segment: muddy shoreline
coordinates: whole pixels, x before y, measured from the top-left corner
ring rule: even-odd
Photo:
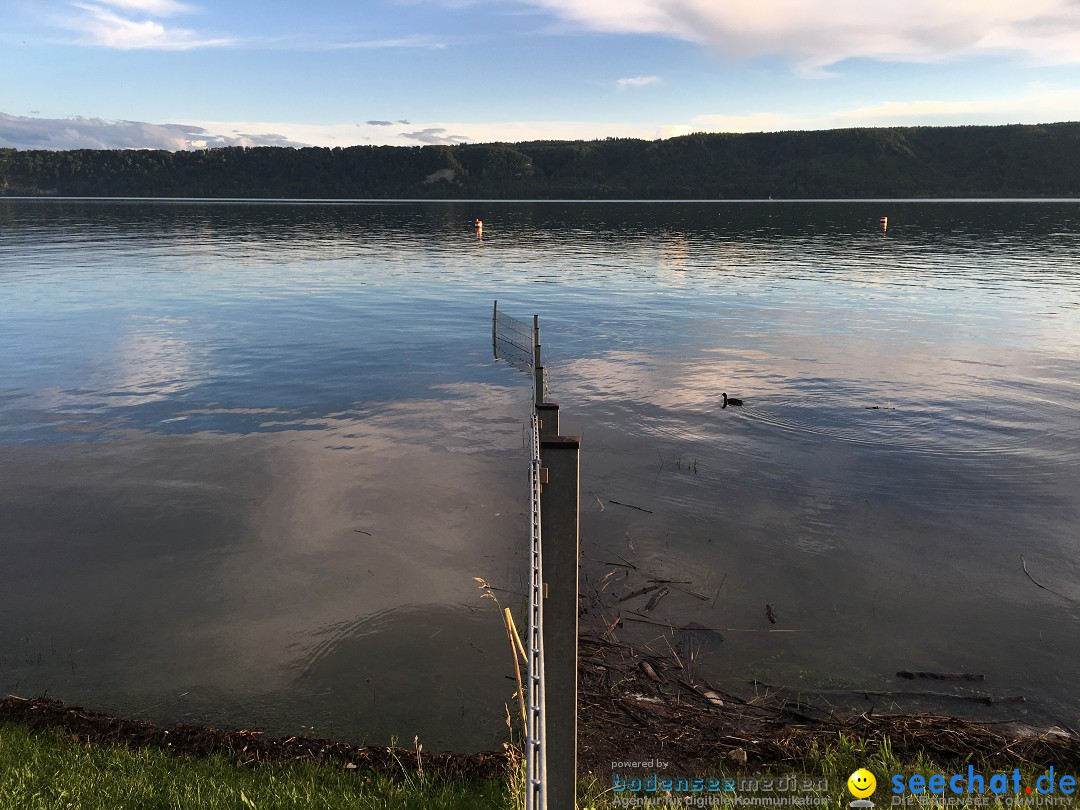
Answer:
[[[703,645],[724,643],[720,631],[693,624],[678,627],[650,612],[674,581],[650,579],[628,562],[622,577],[585,578],[580,614],[578,697],[578,772],[608,782],[614,763],[665,761],[667,775],[697,776],[719,770],[800,772],[843,737],[866,742],[869,751],[885,742],[902,761],[920,756],[942,764],[969,759],[990,767],[1010,768],[1022,765],[1080,769],[1080,734],[1066,727],[1032,728],[1010,707],[1025,700],[1022,696],[993,694],[984,688],[982,675],[896,672],[901,688],[889,691],[775,686],[754,680],[740,695],[716,686],[703,676],[697,665]],[[0,701],[0,723],[11,722],[33,729],[56,729],[88,745],[124,744],[133,748],[156,748],[184,756],[224,755],[245,766],[305,761],[398,774],[420,770],[452,778],[477,779],[501,778],[521,760],[516,748],[472,753],[438,753],[399,747],[359,746],[339,740],[273,735],[257,729],[225,729],[193,724],[166,725],[122,718],[43,696],[32,698],[10,695]],[[992,719],[968,719],[941,713],[896,710],[899,705],[916,705],[929,698],[934,706],[960,701],[992,707]],[[912,688],[914,681],[933,684],[931,689]]]
[[[719,770],[799,772],[842,737],[865,741],[870,751],[885,741],[901,760],[921,756],[940,763],[969,759],[989,767],[1050,766],[1080,769],[1080,735],[1068,728],[1033,728],[1020,717],[1009,717],[1010,707],[1025,700],[1022,696],[995,695],[983,689],[982,676],[897,672],[897,680],[910,686],[894,691],[789,687],[752,682],[741,696],[712,684],[696,666],[703,644],[724,642],[720,632],[695,625],[678,626],[653,617],[649,605],[634,611],[632,603],[649,596],[654,607],[661,589],[624,583],[610,590],[602,584],[611,577],[585,581],[579,641],[578,750],[579,773],[608,782],[614,763],[665,761],[667,775],[699,775]],[[10,695],[0,701],[0,723],[11,722],[33,729],[57,729],[88,745],[124,744],[133,748],[156,748],[184,756],[224,755],[245,766],[304,761],[398,774],[420,770],[451,778],[484,779],[504,777],[521,758],[516,748],[472,753],[437,753],[401,747],[358,746],[339,740],[273,735],[257,729],[225,729],[193,724],[166,725],[122,718],[43,696],[32,698]],[[968,719],[940,713],[895,710],[898,702],[930,698],[937,702],[962,701],[993,707],[993,719]],[[934,684],[934,689],[911,689],[913,679]],[[941,679],[964,682],[944,692]]]
[[[870,751],[886,741],[901,761],[921,756],[942,764],[969,759],[990,767],[1040,766],[1080,768],[1080,735],[1070,728],[1033,728],[1020,717],[1009,717],[1010,708],[1025,698],[986,691],[982,675],[896,672],[901,689],[885,691],[774,686],[754,680],[741,696],[712,684],[697,666],[703,645],[723,643],[723,635],[716,629],[670,624],[651,612],[674,581],[651,579],[629,562],[619,578],[615,569],[599,579],[585,578],[580,614],[578,698],[578,772],[607,782],[615,763],[665,761],[667,775],[699,775],[719,770],[799,772],[842,737],[866,742]],[[11,695],[0,700],[0,721],[20,724],[31,729],[56,729],[88,745],[124,744],[133,748],[156,748],[184,756],[224,755],[245,766],[305,761],[398,774],[420,770],[450,778],[484,779],[504,777],[521,759],[516,748],[472,753],[437,753],[401,747],[358,746],[339,740],[273,735],[257,729],[225,729],[193,724],[166,725],[122,718],[43,696],[32,698]],[[895,710],[899,704],[929,698],[940,706],[956,700],[993,707],[993,719],[968,719],[940,713]],[[929,689],[912,688],[914,680],[934,685]]]
[[[581,699],[579,719],[579,773],[609,780],[613,762],[665,760],[670,775],[698,775],[718,768],[791,772],[801,770],[813,752],[824,750],[842,735],[868,741],[871,748],[887,739],[898,757],[924,756],[942,763],[967,758],[995,767],[1025,765],[1080,767],[1080,738],[1060,729],[1030,730],[1006,721],[979,722],[931,714],[878,714],[871,711],[844,716],[823,710],[782,692],[746,699],[690,681],[669,680],[671,670],[652,669],[662,680],[657,682],[645,667],[611,667],[612,660],[625,658],[625,646],[583,640]],[[0,723],[11,722],[31,729],[56,729],[87,745],[123,744],[135,749],[153,748],[192,758],[222,754],[245,766],[306,761],[398,774],[419,769],[416,749],[351,745],[344,741],[273,735],[256,730],[229,730],[190,724],[163,725],[117,717],[50,698],[9,696],[0,700]],[[470,780],[504,777],[517,759],[514,751],[508,749],[468,754],[420,752],[424,772]]]

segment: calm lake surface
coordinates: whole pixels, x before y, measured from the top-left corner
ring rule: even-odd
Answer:
[[[1071,202],[539,203],[339,203],[5,200],[0,213],[0,693],[48,694],[103,709],[166,721],[189,720],[385,743],[419,736],[429,750],[489,748],[503,740],[512,666],[497,607],[478,592],[473,576],[521,593],[527,580],[527,466],[521,439],[530,396],[526,375],[491,357],[491,300],[519,319],[540,313],[553,400],[562,404],[563,432],[582,435],[583,569],[595,580],[619,554],[661,577],[689,580],[709,601],[673,590],[652,616],[734,631],[702,653],[709,678],[744,694],[751,679],[803,687],[922,688],[894,678],[899,669],[986,674],[985,691],[1028,698],[993,715],[1080,726],[1080,205]],[[789,633],[767,633],[766,602]],[[720,409],[721,392],[744,398],[745,407]],[[660,627],[626,628],[648,642]],[[486,220],[482,242],[470,230],[474,217]],[[502,603],[519,609],[521,597],[499,592]]]

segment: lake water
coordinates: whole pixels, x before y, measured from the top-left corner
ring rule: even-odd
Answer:
[[[512,665],[496,605],[481,598],[472,577],[484,577],[515,610],[527,579],[527,466],[521,440],[530,395],[526,376],[491,357],[491,301],[518,318],[540,314],[553,400],[562,404],[563,432],[582,435],[582,544],[586,574],[597,579],[614,553],[710,597],[671,591],[652,616],[730,630],[702,661],[711,679],[746,694],[751,678],[787,685],[897,689],[897,669],[985,673],[987,692],[1026,695],[1028,703],[997,710],[1033,722],[1080,722],[1080,271],[1080,205],[1071,202],[363,203],[5,200],[0,212],[0,693],[48,694],[137,717],[333,735],[377,744],[418,735],[429,749],[493,748],[504,738]],[[767,633],[766,602],[788,633]],[[720,409],[721,392],[744,398],[745,407]],[[482,242],[470,229],[474,217],[486,220]]]

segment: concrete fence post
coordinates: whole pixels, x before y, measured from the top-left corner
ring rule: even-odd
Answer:
[[[533,362],[534,366],[539,366],[541,363],[541,349],[539,323],[539,315],[533,315],[533,341],[534,345],[533,350]]]
[[[560,405],[552,403],[537,403],[536,408],[537,416],[540,423],[540,427],[539,434],[541,441],[559,436],[560,432]]]
[[[534,403],[538,406],[546,401],[546,393],[544,383],[544,368],[541,362],[541,349],[539,323],[539,315],[533,315],[533,358],[534,380],[535,391],[534,392]]]
[[[548,803],[551,810],[572,810],[576,807],[578,633],[579,567],[580,437],[555,435],[540,441],[541,465],[546,471],[546,481],[541,488],[541,531],[544,549],[542,578],[545,585],[543,645],[545,661],[545,749],[547,753]]]

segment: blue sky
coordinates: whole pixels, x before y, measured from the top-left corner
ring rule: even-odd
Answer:
[[[659,138],[699,131],[749,131],[922,124],[1021,123],[1080,120],[1080,4],[1073,0],[914,0],[885,3],[866,0],[369,0],[365,2],[210,0],[0,0],[0,145],[22,148],[128,147],[185,148],[229,144],[409,144],[621,137]]]

